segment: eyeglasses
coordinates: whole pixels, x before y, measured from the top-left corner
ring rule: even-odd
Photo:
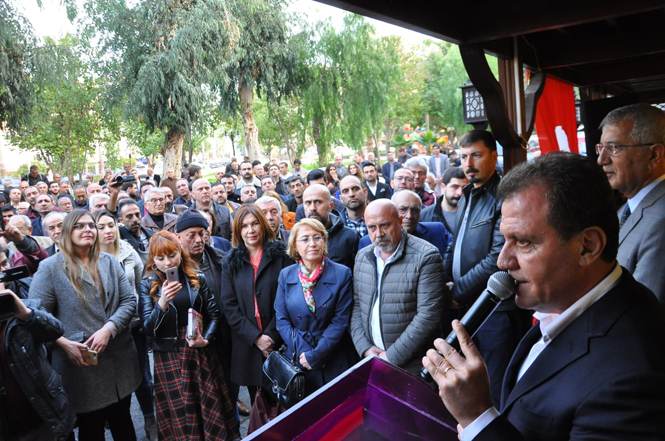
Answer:
[[[72,227],[76,230],[85,230],[86,228],[90,230],[97,230],[97,226],[95,223],[91,222],[89,223],[75,223]]]
[[[394,180],[399,182],[404,181],[409,182],[413,182],[414,180],[413,178],[409,177],[401,176],[397,176],[399,177],[394,177]]]
[[[421,208],[417,207],[398,207],[398,210],[399,214],[403,215],[409,212],[413,215],[417,215],[421,212]]]
[[[595,145],[595,152],[599,155],[605,150],[610,155],[615,155],[626,148],[635,147],[647,147],[658,143],[641,144],[625,145],[610,143],[600,143]]]
[[[321,235],[313,235],[315,236],[308,237],[306,236],[300,239],[297,241],[304,245],[309,243],[311,239],[314,243],[317,243],[323,240],[323,236]]]

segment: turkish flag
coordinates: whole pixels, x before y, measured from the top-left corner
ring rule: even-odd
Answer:
[[[541,155],[553,151],[567,151],[578,153],[577,130],[575,103],[573,86],[548,75],[543,93],[537,104],[535,125],[540,145]]]

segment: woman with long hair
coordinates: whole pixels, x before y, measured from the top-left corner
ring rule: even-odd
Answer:
[[[318,220],[305,218],[295,225],[289,237],[288,253],[297,263],[284,269],[280,274],[275,305],[277,321],[277,328],[287,347],[286,355],[295,354],[296,361],[305,373],[305,394],[309,395],[332,380],[354,364],[359,359],[348,331],[353,301],[352,274],[350,269],[327,258],[327,240],[328,234],[325,228]]]
[[[325,173],[325,177],[326,185],[329,190],[331,195],[338,198],[339,186],[339,182],[340,180],[338,175],[337,170],[334,164],[330,164],[326,166]]]
[[[225,258],[222,265],[222,296],[224,312],[233,333],[232,363],[231,378],[237,384],[247,386],[253,404],[257,389],[264,385],[263,364],[269,354],[280,347],[282,340],[276,328],[274,305],[279,274],[283,268],[293,263],[286,253],[285,246],[275,235],[261,209],[254,204],[241,206],[235,213],[232,237],[233,248]]]
[[[364,177],[363,171],[359,165],[355,163],[351,163],[347,168],[347,172],[360,178],[363,183],[365,182]]]
[[[119,262],[110,255],[99,251],[97,226],[88,210],[76,209],[65,217],[59,242],[60,252],[42,262],[31,284],[29,297],[40,300],[45,309],[61,321],[65,328],[65,335],[56,340],[52,357],[53,367],[62,377],[64,388],[77,415],[80,441],[104,440],[104,428],[107,421],[115,441],[137,440],[130,413],[131,394],[140,384],[140,375],[137,353],[130,333],[130,323],[136,309],[136,297]],[[96,351],[96,367],[84,361],[83,354],[91,355],[90,351]]]
[[[155,368],[154,381],[155,400],[159,438],[166,440],[231,440],[239,438],[238,423],[233,404],[230,400],[221,365],[216,352],[208,345],[215,336],[220,318],[220,313],[203,275],[197,271],[187,251],[183,249],[177,236],[167,231],[160,231],[150,238],[149,255],[146,265],[146,275],[140,286],[140,310],[144,328],[153,348]],[[191,308],[203,318],[201,332],[196,331],[192,337],[187,335],[188,315]],[[168,269],[175,269],[176,280],[168,281],[166,274]]]
[[[121,240],[116,217],[106,210],[95,212],[93,217],[98,228],[98,240],[100,251],[110,254],[119,261],[132,288],[138,302],[138,294],[144,268],[140,256],[128,242]],[[157,439],[157,432],[154,407],[152,386],[149,372],[147,338],[142,330],[138,309],[131,322],[131,332],[137,351],[139,366],[142,377],[140,387],[134,392],[144,417],[145,430],[149,440]]]

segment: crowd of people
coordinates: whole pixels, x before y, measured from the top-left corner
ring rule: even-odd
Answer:
[[[30,277],[5,281],[0,295],[13,305],[0,323],[0,430],[5,440],[73,440],[75,426],[80,440],[103,440],[106,425],[116,441],[137,439],[129,408],[134,393],[145,419],[145,433],[151,440],[240,439],[239,415],[280,406],[261,367],[268,356],[282,347],[305,374],[305,392],[309,396],[363,358],[376,356],[417,376],[425,365],[450,413],[458,420],[461,439],[633,439],[661,439],[665,430],[665,288],[662,220],[665,209],[665,113],[649,105],[634,105],[612,111],[603,122],[597,161],[570,153],[551,153],[512,169],[504,178],[498,170],[496,142],[490,131],[474,130],[461,137],[459,155],[435,145],[428,159],[402,147],[379,166],[373,154],[356,153],[348,166],[340,154],[324,169],[304,170],[301,161],[233,161],[213,179],[202,178],[202,168],[191,164],[179,178],[169,169],[163,178],[150,169],[145,180],[128,163],[120,175],[108,170],[98,182],[91,175],[70,190],[57,172],[51,181],[33,165],[17,189],[7,185],[1,195],[0,265],[5,274],[25,264]],[[458,321],[482,294],[490,277],[503,268],[516,280],[516,293],[504,301],[471,339]],[[459,335],[464,357],[440,339],[453,330]],[[193,312],[201,318],[201,331],[186,332]],[[617,213],[612,188],[628,199]],[[250,406],[238,400],[240,386],[249,389]],[[149,350],[154,354],[154,371],[148,362]]]

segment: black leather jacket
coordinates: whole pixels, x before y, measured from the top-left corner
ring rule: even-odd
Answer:
[[[470,306],[486,288],[489,277],[498,270],[497,261],[505,240],[500,231],[501,213],[501,202],[495,198],[500,180],[500,176],[496,173],[482,186],[475,189],[472,183],[464,187],[463,196],[458,203],[456,232],[461,232],[461,225],[469,200],[472,204],[463,240],[463,252],[461,256],[461,276],[458,280],[454,280],[454,285],[451,293],[454,300],[462,305]],[[456,234],[453,243],[448,249],[444,261],[447,279],[452,280],[452,267],[455,244],[459,238]]]
[[[31,299],[23,301],[32,311],[31,317],[26,323],[14,318],[9,321],[6,332],[6,340],[7,360],[11,372],[37,413],[57,439],[66,439],[73,430],[76,418],[67,396],[63,388],[60,376],[51,366],[47,359],[43,343],[51,342],[64,335],[64,328],[61,322],[40,307],[40,301]],[[5,427],[0,427],[0,438],[4,439]],[[1,403],[0,410],[6,406],[12,403]],[[5,419],[4,415],[0,420],[0,426]]]
[[[142,280],[139,295],[139,308],[144,329],[146,334],[151,341],[151,346],[155,351],[166,352],[176,352],[178,332],[177,321],[177,312],[175,307],[171,302],[167,311],[163,311],[155,300],[150,295],[151,281],[160,279],[154,274]],[[188,282],[186,285],[189,291],[192,308],[203,316],[203,337],[212,343],[216,337],[220,313],[213,296],[209,289],[204,275],[200,272],[198,276],[200,288],[193,288]],[[161,296],[161,281],[157,293],[157,299]]]

